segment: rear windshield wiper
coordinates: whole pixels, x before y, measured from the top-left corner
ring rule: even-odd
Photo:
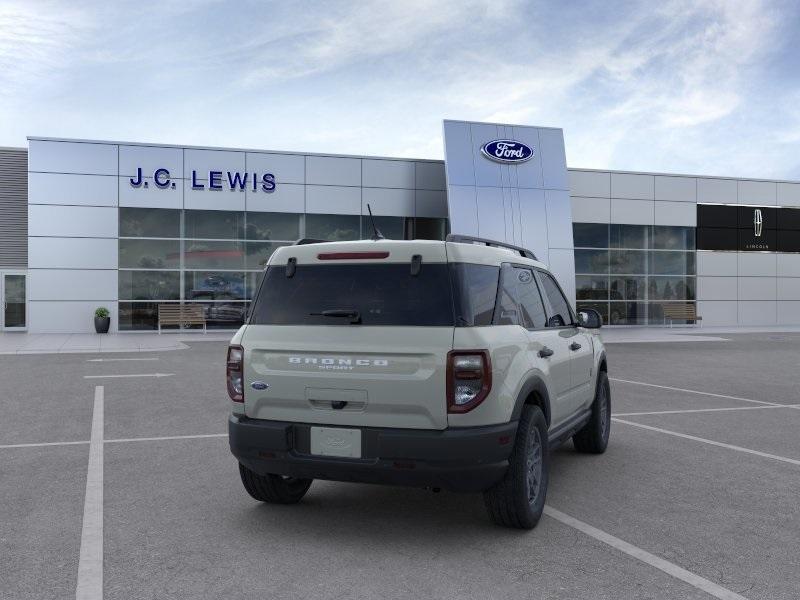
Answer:
[[[321,312],[310,313],[311,316],[338,317],[336,318],[349,318],[351,324],[361,324],[361,317],[359,311],[347,309],[335,309],[333,310],[325,310]]]

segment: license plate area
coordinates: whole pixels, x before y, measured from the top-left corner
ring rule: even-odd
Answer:
[[[361,458],[361,430],[353,428],[343,428],[321,427],[312,426],[310,429],[310,452],[312,455],[341,457],[350,458]]]

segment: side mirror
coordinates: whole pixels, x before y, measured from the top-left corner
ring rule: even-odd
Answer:
[[[578,312],[578,318],[580,326],[590,329],[599,329],[602,325],[602,318],[599,312],[593,309],[585,309]]]

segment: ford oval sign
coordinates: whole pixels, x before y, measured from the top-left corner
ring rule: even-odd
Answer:
[[[521,163],[531,159],[534,154],[533,149],[522,142],[511,140],[495,140],[485,143],[481,148],[481,152],[488,158],[495,161],[503,163]]]

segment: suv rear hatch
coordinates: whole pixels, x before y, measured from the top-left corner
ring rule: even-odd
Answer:
[[[241,342],[245,350],[244,383],[245,414],[250,418],[336,425],[431,429],[443,429],[447,426],[446,399],[446,356],[452,348],[454,320],[452,296],[444,242],[381,241],[287,246],[276,251],[266,271]]]

